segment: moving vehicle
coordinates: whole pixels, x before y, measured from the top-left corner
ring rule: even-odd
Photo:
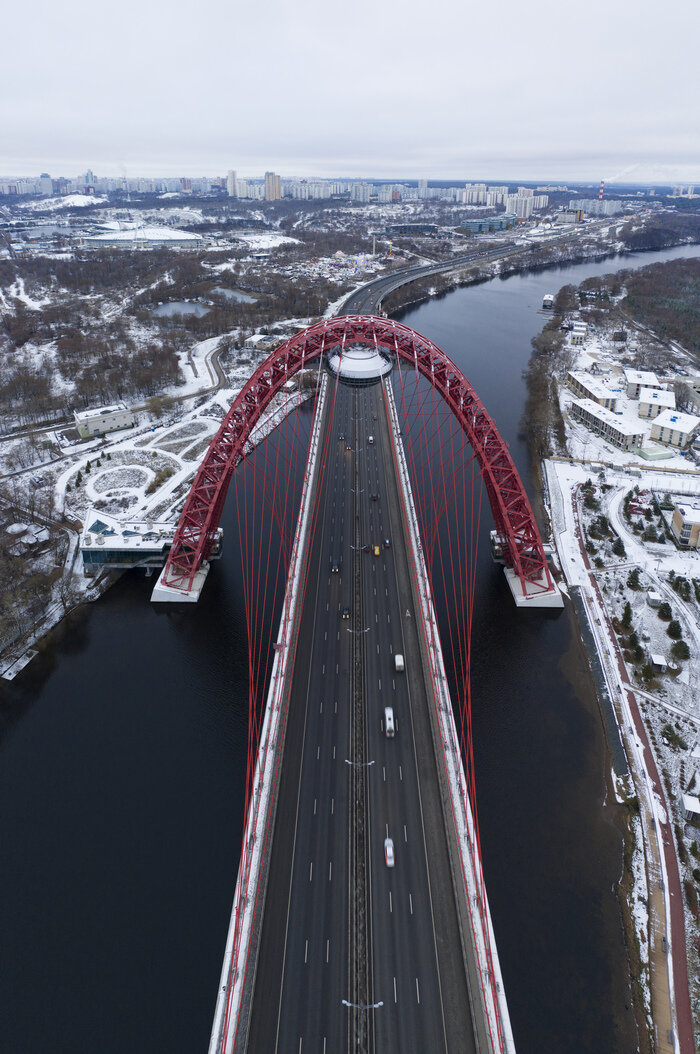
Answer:
[[[348,606],[344,606],[342,610],[342,614],[341,615],[342,619],[349,619],[350,617],[350,609]]]
[[[370,500],[373,501],[377,501],[378,499],[378,494],[374,493],[370,494]]]
[[[395,864],[394,844],[391,838],[387,837],[384,842],[385,863],[388,868],[393,868]]]
[[[337,560],[332,560],[331,563],[331,572],[334,573],[339,573],[339,564]]]
[[[380,554],[380,549],[379,545],[374,545],[373,550],[375,556],[379,556]]]
[[[389,706],[384,708],[385,735],[389,738],[394,738],[396,729],[395,726],[393,708]]]
[[[371,445],[375,444],[374,443],[374,439],[373,435],[369,435],[368,438],[368,443]]]
[[[389,538],[385,538],[383,543],[385,549],[390,549],[391,547],[391,543]]]
[[[396,653],[394,657],[395,667],[396,672],[403,672],[405,667],[404,666],[404,656],[400,653]]]

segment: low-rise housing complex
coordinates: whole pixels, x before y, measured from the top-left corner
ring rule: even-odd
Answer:
[[[687,502],[676,502],[671,521],[671,530],[677,541],[682,546],[696,549],[700,547],[700,504]]]
[[[74,411],[75,426],[81,438],[90,438],[97,435],[102,435],[117,430],[133,427],[134,423],[134,415],[123,401],[114,405],[96,408],[82,412]]]
[[[610,410],[588,398],[571,401],[571,412],[573,416],[591,430],[613,445],[623,450],[630,450],[641,445],[644,439],[644,432],[626,422]]]
[[[651,439],[669,446],[684,448],[690,445],[700,431],[700,418],[671,409],[667,409],[659,413],[652,423],[651,432]]]
[[[627,394],[629,398],[638,399],[643,388],[648,389],[659,389],[663,387],[656,374],[650,371],[641,371],[625,367],[623,371],[627,388]]]
[[[619,390],[612,389],[593,376],[584,372],[569,371],[567,383],[569,387],[576,395],[594,402],[614,412],[617,407],[617,401]]]
[[[667,409],[675,410],[675,395],[672,391],[661,389],[641,388],[639,395],[638,417],[649,419],[654,419],[663,411]]]

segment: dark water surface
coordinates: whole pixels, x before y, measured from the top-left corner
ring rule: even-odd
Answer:
[[[0,1050],[9,1054],[68,1054],[166,1051],[179,1054],[206,1051],[236,876],[242,821],[247,725],[247,659],[239,567],[233,553],[234,520],[231,496],[223,519],[230,550],[213,570],[198,608],[166,614],[149,605],[152,581],[132,572],[60,632],[50,648],[0,694]],[[621,868],[621,839],[602,806],[607,762],[603,735],[568,613],[519,613],[514,606],[500,570],[490,563],[484,527],[474,634],[473,698],[478,802],[487,886],[518,1052],[528,1054],[564,1051],[629,1054],[631,1018],[627,1011],[627,965],[614,887]],[[684,255],[699,255],[697,248],[562,268],[467,288],[402,312],[402,320],[436,341],[464,370],[485,402],[529,487],[528,454],[517,435],[530,342],[545,320],[538,312],[543,294],[591,275]]]

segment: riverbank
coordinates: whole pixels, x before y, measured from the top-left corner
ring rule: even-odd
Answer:
[[[607,294],[599,280],[586,282],[581,304],[593,299],[595,328],[576,349],[559,329],[578,304],[572,287],[564,287],[555,300],[555,316],[535,340],[527,378],[531,408],[550,402],[551,415],[542,412],[542,431],[531,430],[527,437],[533,466],[542,466],[548,513],[559,564],[576,607],[579,631],[593,673],[613,763],[612,788],[629,811],[625,833],[625,866],[617,888],[624,919],[638,1027],[658,1051],[693,1051],[700,1003],[697,981],[688,986],[688,971],[695,980],[700,966],[697,950],[697,831],[688,821],[682,798],[692,784],[684,768],[684,756],[691,767],[691,749],[700,734],[700,722],[693,668],[700,658],[700,612],[687,583],[697,573],[692,554],[677,552],[655,499],[639,526],[629,507],[635,494],[700,491],[696,471],[680,458],[670,456],[659,466],[632,454],[623,455],[599,437],[572,423],[562,386],[572,370],[588,370],[580,376],[613,377],[608,383],[619,388],[612,335],[600,297]],[[635,366],[693,378],[693,361],[677,342],[667,346],[642,325],[644,348],[634,347]],[[645,597],[655,590],[670,600],[682,621],[678,633],[690,641],[673,675],[656,672],[670,643]],[[619,752],[630,764],[632,783],[620,782]],[[529,388],[533,377],[550,376],[546,390]],[[552,415],[562,422],[558,435],[551,434]],[[610,313],[619,328],[621,315],[617,302]],[[654,516],[662,523],[660,546]],[[634,318],[626,318],[625,326],[635,328]],[[631,284],[640,286],[641,271]],[[670,280],[663,274],[665,292]]]

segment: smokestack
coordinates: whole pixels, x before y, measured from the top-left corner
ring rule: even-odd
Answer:
[[[601,180],[599,195],[598,199],[599,203],[603,198],[604,184],[605,180]]]

